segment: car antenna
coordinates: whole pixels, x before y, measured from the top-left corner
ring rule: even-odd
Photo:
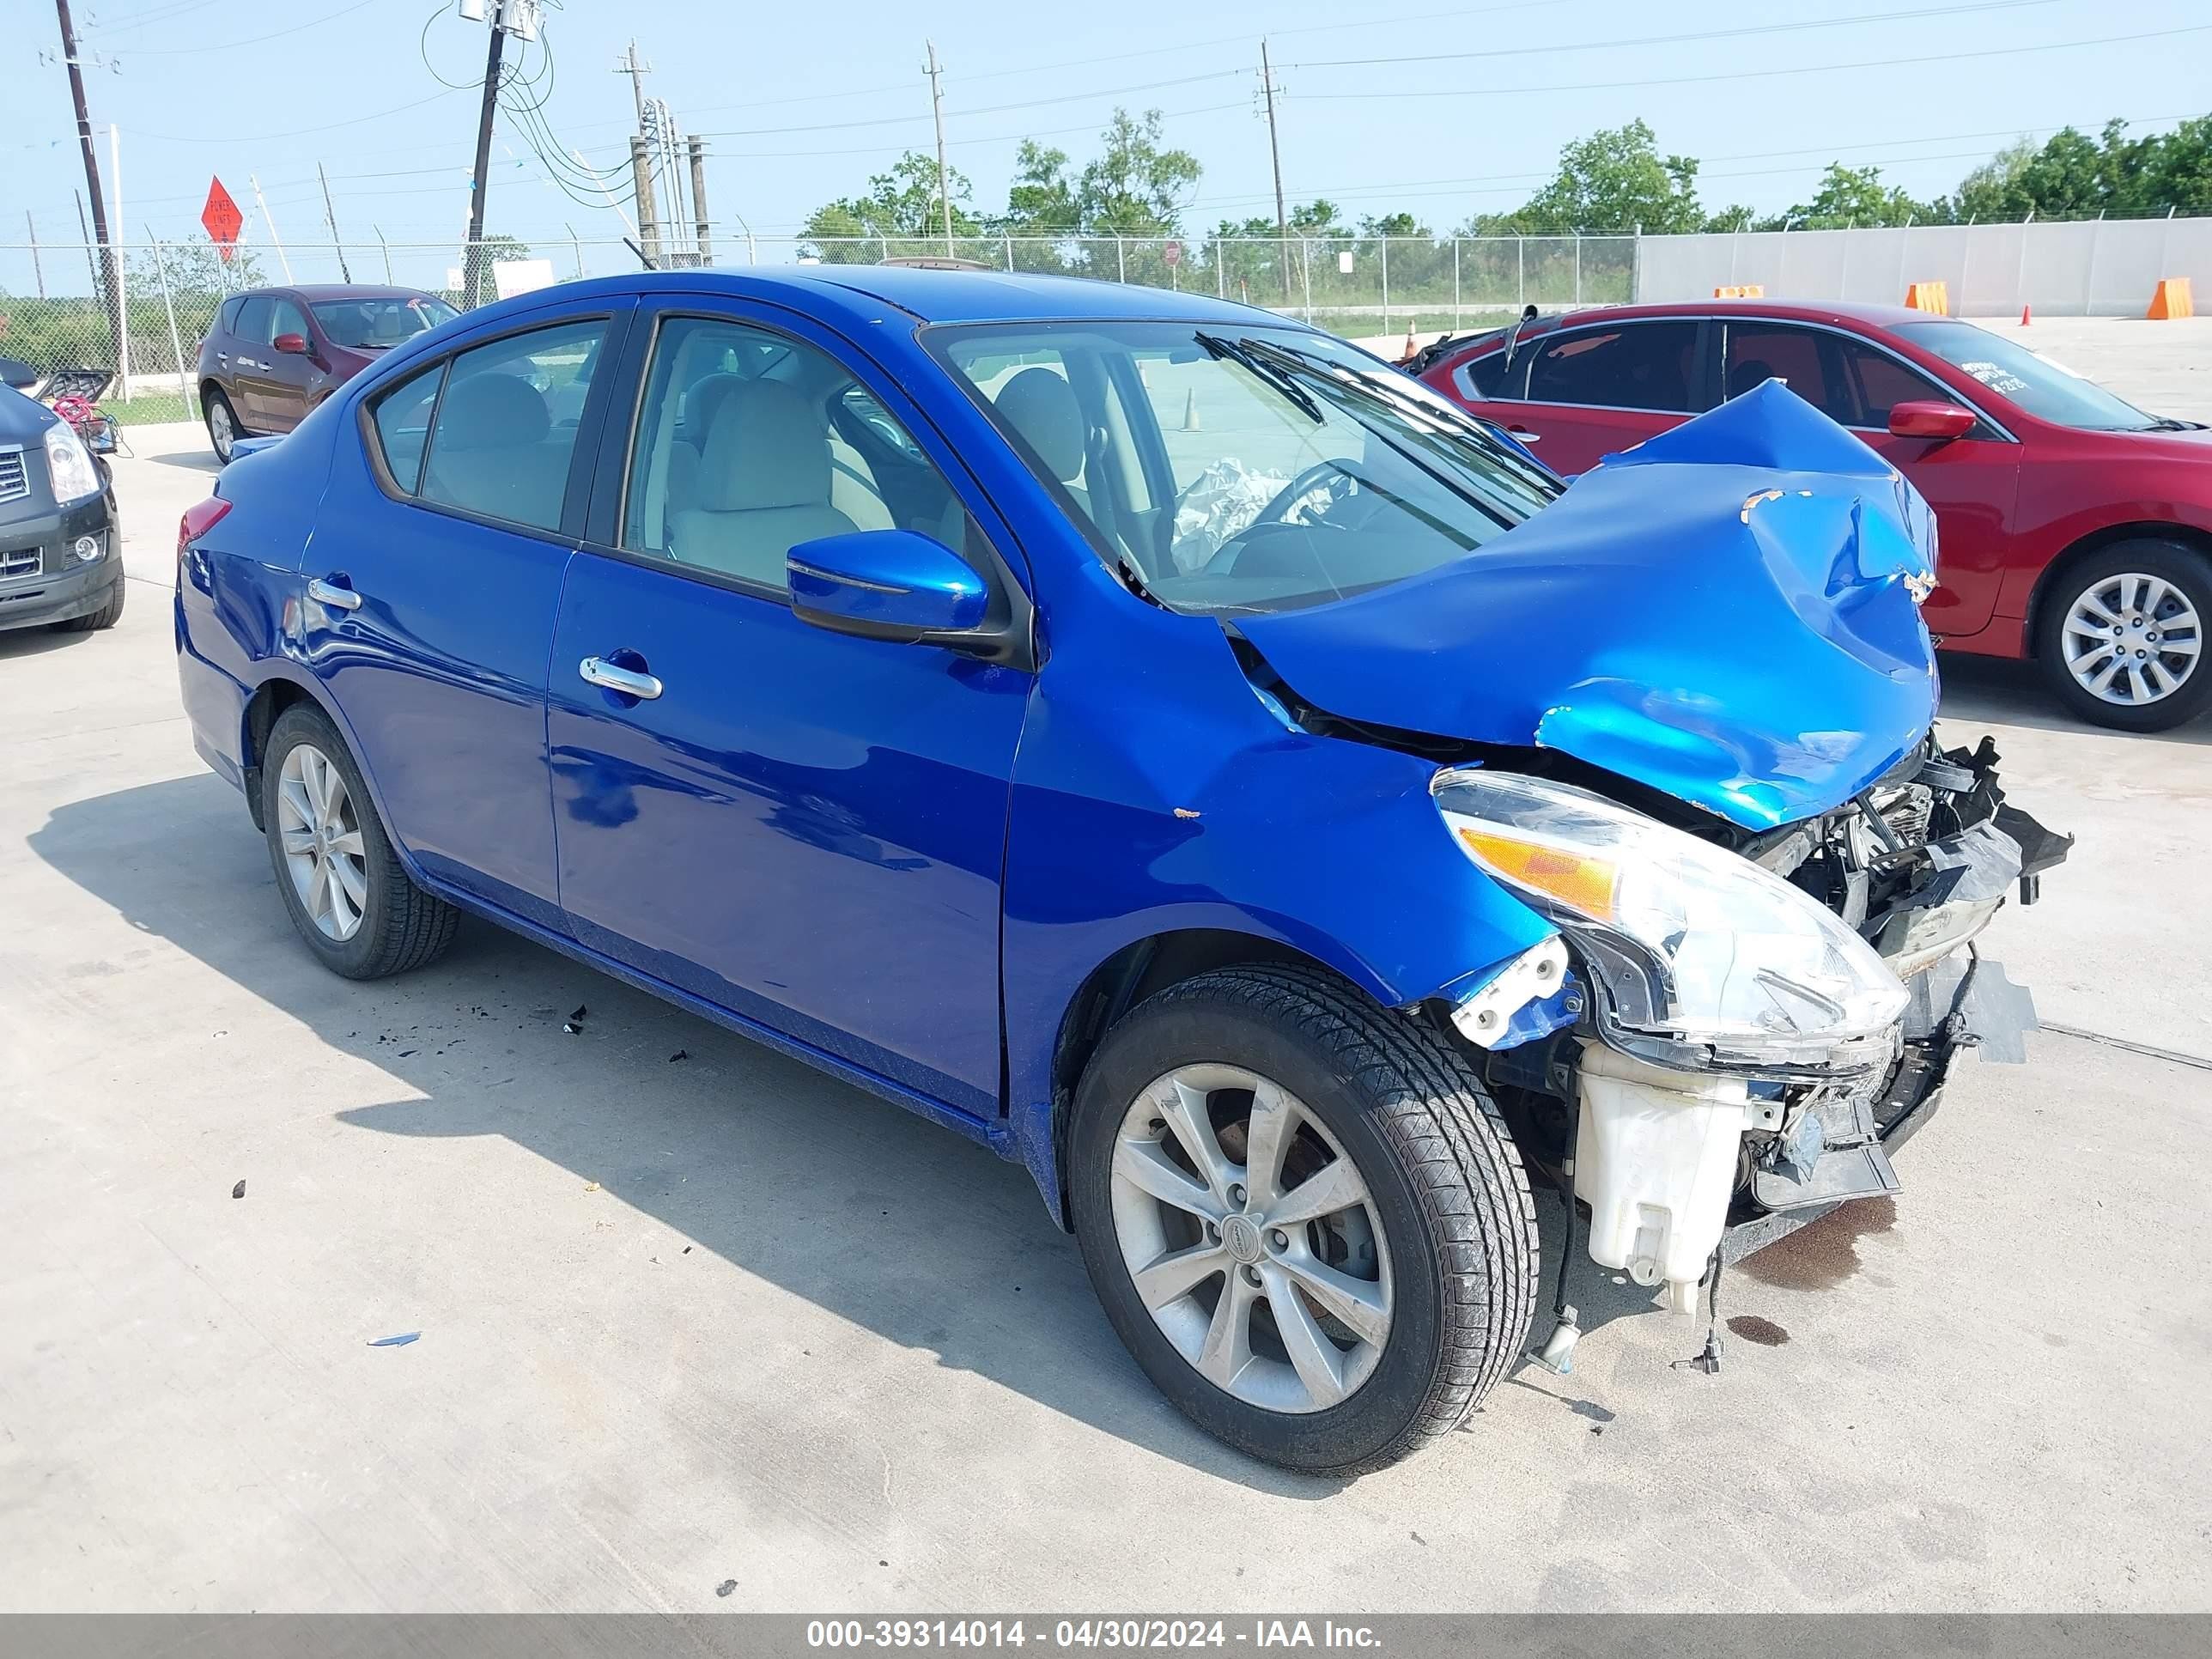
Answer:
[[[636,241],[626,235],[622,239],[624,243],[637,258],[647,270],[655,270],[659,268],[653,259],[646,254]]]

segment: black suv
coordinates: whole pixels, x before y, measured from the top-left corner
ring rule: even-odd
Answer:
[[[0,358],[0,631],[50,624],[80,631],[112,627],[122,613],[125,592],[117,514],[106,468],[66,422],[18,390],[38,383],[38,374],[17,360]]]

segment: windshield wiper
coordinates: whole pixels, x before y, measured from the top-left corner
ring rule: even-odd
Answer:
[[[1249,340],[1235,342],[1200,331],[1194,335],[1196,341],[1214,359],[1230,361],[1247,369],[1291,401],[1316,425],[1324,425],[1326,417],[1316,399],[1278,365],[1265,361],[1258,353],[1258,343]]]

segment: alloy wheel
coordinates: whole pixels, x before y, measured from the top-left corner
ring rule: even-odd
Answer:
[[[1274,1412],[1304,1414],[1340,1405],[1371,1376],[1389,1340],[1392,1318],[1391,1264],[1373,1200],[1359,1170],[1309,1107],[1276,1084],[1236,1066],[1208,1064],[1181,1066],[1143,1091],[1124,1115],[1112,1156],[1110,1201],[1116,1239],[1138,1295],[1168,1340],[1200,1375],[1242,1401]]]
[[[2199,616],[2182,589],[2163,578],[2143,573],[2120,573],[2101,578],[2075,599],[2060,633],[2066,668],[2076,683],[2099,701],[2123,707],[2141,707],[2162,701],[2179,690],[2196,671],[2203,644]]]
[[[302,908],[320,933],[342,944],[359,931],[368,896],[365,849],[358,818],[342,775],[329,757],[311,744],[301,743],[288,751],[281,768],[276,799],[279,836],[285,865]]]
[[[207,419],[212,442],[220,460],[226,462],[231,458],[236,435],[228,404],[218,398],[210,404],[207,413]]]

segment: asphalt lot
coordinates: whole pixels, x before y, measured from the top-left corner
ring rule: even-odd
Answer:
[[[1255,1467],[1187,1427],[1124,1356],[1024,1173],[884,1104],[483,925],[428,972],[362,987],[324,974],[293,938],[241,800],[198,764],[176,702],[167,596],[175,519],[213,470],[196,428],[139,428],[118,469],[133,590],[114,633],[0,636],[0,1609],[384,1610],[2203,1609],[2212,1607],[2209,1068],[2047,1031],[2023,1068],[1963,1063],[1945,1109],[1900,1158],[1905,1193],[1825,1222],[1729,1275],[1723,1312],[1747,1322],[1717,1377],[1669,1369],[1702,1335],[1585,1269],[1577,1297],[1591,1325],[1569,1379],[1524,1370],[1437,1454],[1347,1486]],[[2212,886],[2202,876],[2212,725],[2147,739],[2075,726],[2015,670],[1959,662],[1949,669],[1946,736],[1995,732],[2014,797],[2081,843],[2037,908],[2001,915],[1988,943],[2054,1021],[2100,1036],[2212,1057]],[[2212,416],[2212,325],[2037,323],[2034,342],[2166,411]]]

